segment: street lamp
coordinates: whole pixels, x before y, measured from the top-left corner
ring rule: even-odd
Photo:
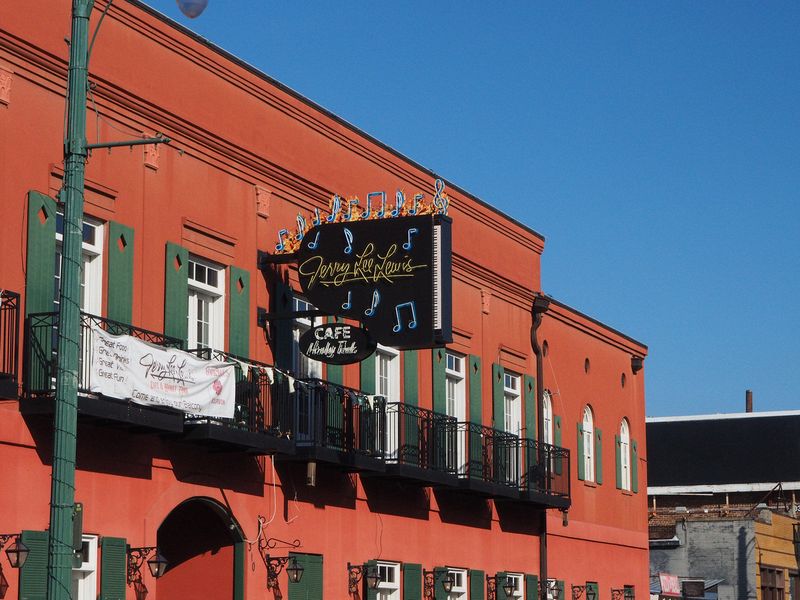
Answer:
[[[209,0],[176,0],[180,11],[186,16],[190,18],[195,18],[201,14],[206,8]]]

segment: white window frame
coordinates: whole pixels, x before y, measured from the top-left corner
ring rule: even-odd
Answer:
[[[543,418],[543,442],[547,444],[554,445],[554,426],[553,409],[552,396],[550,390],[545,390],[543,396],[543,406],[542,410]]]
[[[102,312],[103,288],[103,254],[105,229],[103,223],[85,215],[82,231],[81,284],[81,294],[80,307],[81,311],[94,315],[100,316]],[[56,229],[56,267],[54,291],[54,311],[59,312],[59,294],[62,268],[63,246],[63,234]],[[94,242],[83,241],[83,230],[87,227],[94,228]],[[57,221],[64,223],[63,211],[58,210]]]
[[[457,423],[467,422],[466,393],[466,356],[448,350],[445,354],[445,411],[448,416],[455,418]],[[458,474],[464,476],[468,470],[468,462],[466,449],[467,439],[466,435],[459,433],[456,443],[456,455]],[[451,455],[451,449],[448,448],[448,455]],[[451,438],[447,436],[449,444]],[[470,414],[470,419],[474,418]]]
[[[556,589],[557,584],[557,580],[552,578],[547,578],[547,586],[546,590],[547,600],[558,600],[558,596],[559,596],[557,588]]]
[[[630,427],[627,419],[623,418],[621,422],[619,435],[620,449],[620,462],[621,488],[627,491],[631,491],[631,464],[630,441]]]
[[[460,422],[466,421],[466,395],[465,370],[466,356],[447,351],[445,355],[446,403],[445,409],[447,414]]]
[[[225,267],[194,255],[189,256],[189,265],[188,290],[189,294],[187,315],[188,327],[188,348],[206,347],[220,351],[224,350],[225,314],[224,311],[226,290],[225,281],[226,272]],[[201,300],[208,301],[208,340],[204,343],[198,339],[197,326],[199,317],[198,310]],[[198,266],[202,267],[207,270],[215,271],[217,275],[217,284],[213,285],[201,280],[194,275]]]
[[[376,590],[376,600],[400,600],[400,563],[381,561],[377,561],[377,567],[379,580]],[[392,573],[391,581],[385,576]]]
[[[525,586],[524,575],[520,573],[506,573],[506,577],[508,581],[514,582],[514,590],[509,598],[524,598],[525,590]]]
[[[521,398],[521,375],[506,370],[503,375],[504,393],[504,416],[503,423],[505,432],[521,436],[522,421]]]
[[[466,569],[452,568],[448,568],[445,576],[452,576],[454,582],[450,592],[447,596],[447,600],[468,600],[468,574]]]
[[[90,535],[82,535],[82,542],[87,545],[87,560],[72,569],[72,596],[73,600],[96,600],[97,596],[97,567],[98,537]]]
[[[584,480],[594,482],[595,480],[595,463],[594,459],[595,455],[594,434],[594,420],[592,408],[588,405],[584,407],[582,423],[583,439]]]
[[[399,402],[400,398],[400,355],[399,350],[378,344],[375,354],[375,393],[385,398],[387,402]],[[384,364],[387,368],[385,376],[381,371]]]
[[[299,378],[305,378],[322,379],[322,362],[308,358],[300,352],[299,340],[302,335],[311,328],[322,324],[322,317],[299,317],[294,319],[292,331],[293,338],[292,349],[292,364],[291,369],[295,376]],[[317,308],[302,297],[295,296],[293,300],[293,311],[315,310]]]

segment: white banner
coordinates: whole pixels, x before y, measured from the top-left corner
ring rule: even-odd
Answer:
[[[204,360],[184,351],[153,345],[127,335],[111,335],[98,328],[93,328],[92,334],[91,379],[90,391],[114,398],[127,399],[139,404],[166,406],[188,413],[210,417],[233,418],[235,405],[235,365],[231,363]]]

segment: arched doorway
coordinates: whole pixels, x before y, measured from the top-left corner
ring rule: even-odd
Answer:
[[[210,498],[195,497],[183,502],[170,512],[159,527],[157,536],[159,549],[168,562],[167,570],[157,583],[158,600],[184,600],[192,598],[205,598],[217,600],[239,600],[243,598],[244,564],[244,542],[240,529],[227,508]]]

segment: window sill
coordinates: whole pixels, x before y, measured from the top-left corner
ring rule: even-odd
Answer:
[[[631,490],[621,489],[621,493],[626,496],[634,496],[635,494]]]
[[[598,484],[594,481],[587,480],[583,480],[583,482],[584,486],[592,488],[594,488],[598,487]]]

